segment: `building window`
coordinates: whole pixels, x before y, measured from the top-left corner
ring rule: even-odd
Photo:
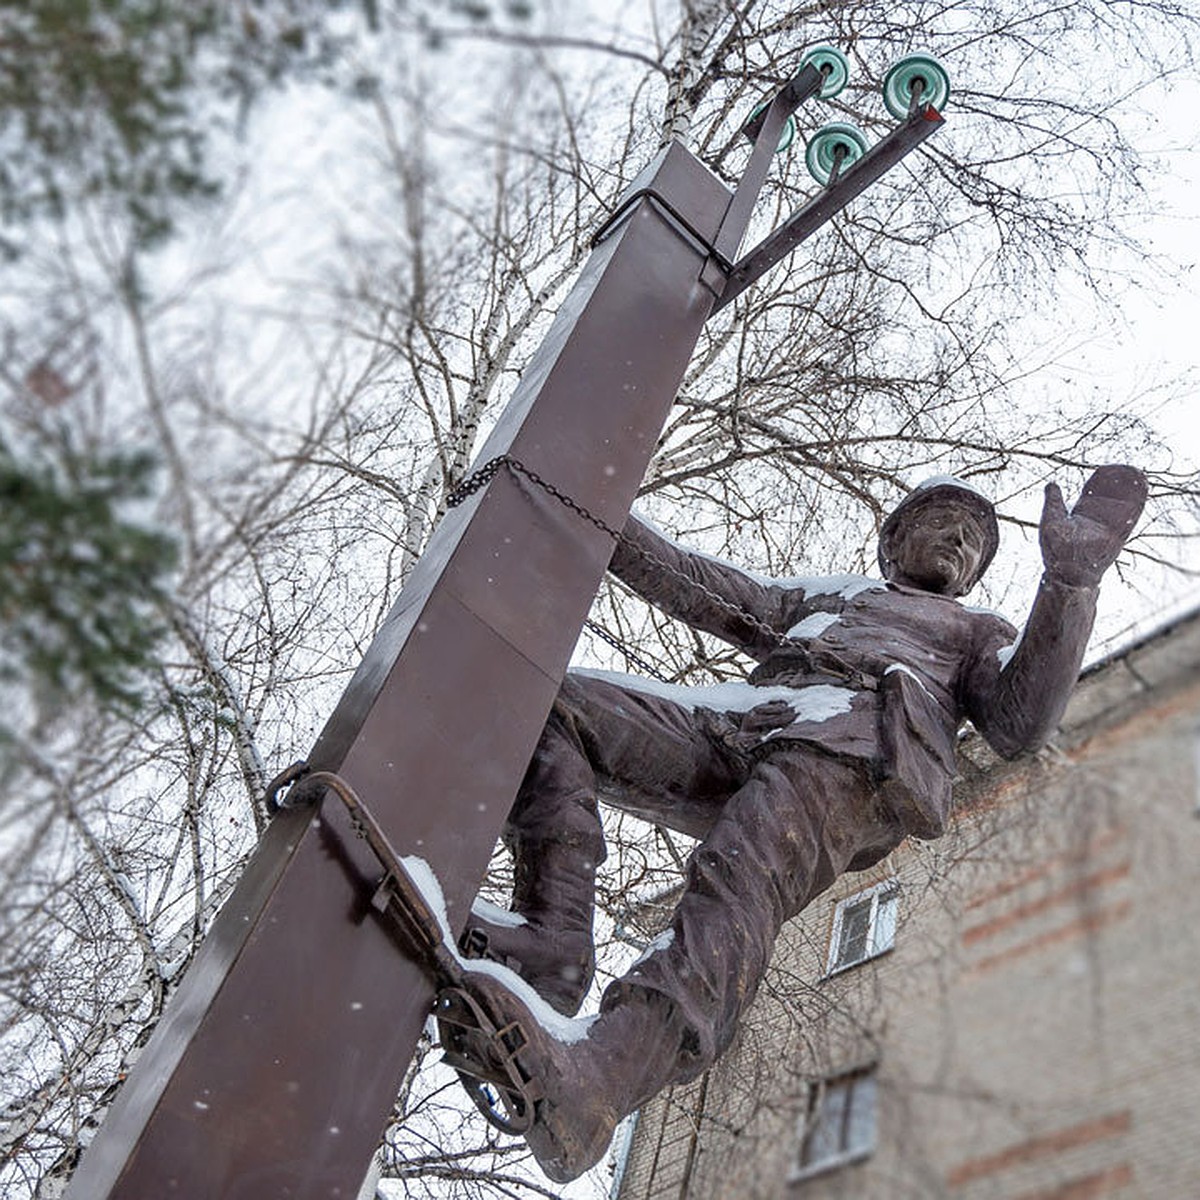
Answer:
[[[877,1084],[875,1068],[871,1067],[816,1082],[810,1086],[807,1108],[800,1126],[800,1149],[798,1161],[790,1176],[791,1182],[801,1181],[813,1175],[861,1161],[873,1152],[876,1142]]]
[[[832,974],[890,950],[894,944],[898,896],[898,887],[895,881],[888,881],[841,901],[835,911],[827,973]]]

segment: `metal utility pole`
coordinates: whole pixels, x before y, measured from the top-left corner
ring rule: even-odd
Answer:
[[[393,942],[370,902],[380,867],[339,804],[319,807],[284,810],[275,818],[87,1152],[67,1193],[72,1200],[309,1200],[356,1196],[432,1003],[433,985]],[[514,472],[500,472],[488,486],[446,515],[307,759],[313,771],[335,772],[366,800],[393,847],[425,859],[441,881],[454,929],[461,929],[614,546],[604,530]],[[733,260],[785,121],[799,103],[817,93],[826,76],[811,63],[767,106],[744,180],[735,195],[678,143],[671,144],[639,176],[607,226],[479,460],[510,455],[613,528],[623,524],[705,320],[736,282],[745,287],[773,250],[741,269]],[[922,119],[926,135],[941,119],[929,109]]]

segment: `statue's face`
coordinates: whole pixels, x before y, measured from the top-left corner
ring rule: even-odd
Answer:
[[[905,517],[892,539],[890,580],[940,594],[961,595],[966,591],[982,560],[986,543],[985,532],[970,510],[953,502],[940,500],[927,503]]]

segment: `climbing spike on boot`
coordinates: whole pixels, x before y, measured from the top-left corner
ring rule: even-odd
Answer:
[[[511,921],[492,918],[488,909],[473,908],[468,924],[459,941],[459,948],[466,958],[490,960],[510,968],[534,988],[537,993],[558,1012],[570,1018],[579,1011],[594,976],[594,945],[590,929],[557,929],[545,927],[538,921],[519,918]]]
[[[488,1121],[509,1132],[515,1123],[525,1126],[532,1105],[532,1121],[521,1131],[546,1177],[561,1184],[579,1177],[603,1157],[619,1121],[676,1078],[681,1038],[674,1016],[674,1006],[653,996],[611,1006],[594,1019],[568,1019],[553,1011],[524,983],[502,968],[482,963],[465,970],[459,987],[437,1013],[440,1034],[449,1064],[455,1067]],[[499,1112],[488,1089],[495,1089],[504,1112]],[[500,1038],[490,1035],[483,1026],[494,1027]],[[476,1011],[486,1014],[486,1022],[477,1022]]]

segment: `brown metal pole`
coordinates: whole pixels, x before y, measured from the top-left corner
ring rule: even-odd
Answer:
[[[85,1156],[67,1194],[73,1200],[243,1200],[355,1196],[432,1002],[432,987],[419,968],[402,956],[368,906],[378,867],[336,803],[321,810],[285,811],[273,822]],[[445,518],[308,758],[313,768],[336,771],[366,800],[397,850],[426,858],[442,882],[454,927],[463,923],[611,552],[610,538],[537,489],[502,473],[482,493]],[[625,519],[705,319],[725,281],[703,242],[714,238],[730,203],[729,191],[678,144],[671,145],[631,187],[649,191],[595,250],[479,459],[510,453],[615,527]]]

